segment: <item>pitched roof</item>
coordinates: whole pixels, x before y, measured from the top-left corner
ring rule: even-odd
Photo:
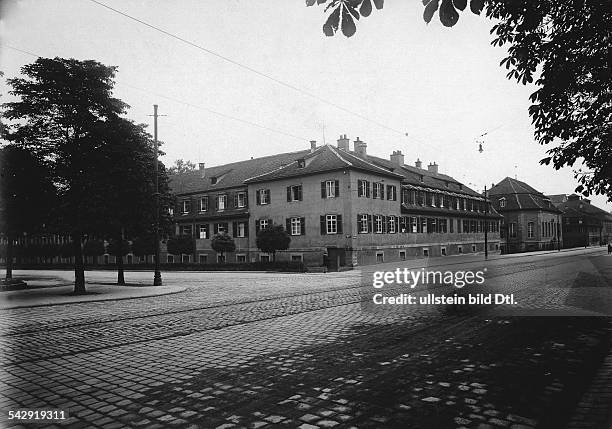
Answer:
[[[612,222],[612,214],[589,203],[589,201],[582,199],[574,194],[570,196],[576,198],[568,198],[568,200],[557,206],[565,216],[575,216],[573,217],[588,216],[604,221]]]
[[[337,149],[330,145],[323,145],[307,156],[302,158],[303,166],[299,166],[298,159],[273,171],[266,172],[247,179],[246,183],[253,183],[320,173],[322,172],[350,168],[398,178],[402,178],[399,174],[371,163],[366,159],[361,158],[352,153]]]
[[[200,171],[196,170],[192,172],[179,175],[170,176],[170,186],[173,193],[178,194],[183,194],[225,189],[235,187],[244,186],[245,180],[259,174],[275,170],[283,166],[291,163],[310,154],[310,150],[303,150],[301,151],[284,153],[252,159],[206,168],[204,178],[201,177]],[[217,182],[213,183],[212,178],[217,178]]]
[[[557,205],[566,201],[567,201],[568,194],[557,194],[553,195],[547,195],[547,196],[551,201],[553,204],[557,206]]]
[[[529,185],[519,180],[507,177],[489,190],[489,194],[493,207],[500,212],[516,210],[543,210],[556,213],[561,212],[554,206],[549,198]],[[500,199],[505,198],[505,207],[501,208]]]

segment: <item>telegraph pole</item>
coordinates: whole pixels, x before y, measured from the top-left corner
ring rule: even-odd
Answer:
[[[155,266],[153,286],[162,286],[162,279],[160,269],[160,245],[159,222],[160,201],[159,188],[159,182],[158,151],[158,140],[157,129],[158,105],[154,104],[154,135],[155,157]]]
[[[489,211],[488,208],[487,189],[485,184],[484,188],[485,206],[485,229],[484,233],[485,249],[485,260],[489,259],[488,258],[488,228],[489,224],[488,219],[488,215]]]

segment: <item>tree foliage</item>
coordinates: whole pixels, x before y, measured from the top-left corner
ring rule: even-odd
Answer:
[[[153,255],[155,252],[155,240],[154,236],[150,235],[142,235],[133,240],[132,245],[132,251],[134,255],[139,256]]]
[[[195,253],[195,240],[192,236],[188,235],[177,235],[179,236],[170,237],[167,242],[167,252],[174,255],[191,254]]]
[[[288,250],[291,240],[291,238],[285,230],[283,226],[279,225],[273,225],[267,228],[259,230],[257,234],[256,243],[257,248],[264,252],[273,254],[273,258],[275,261],[276,252],[280,250]]]
[[[85,242],[83,248],[83,252],[85,256],[100,256],[105,254],[105,245],[103,241],[94,239],[90,239]]]
[[[174,164],[174,165],[168,168],[168,175],[178,175],[186,173],[193,172],[196,170],[196,164],[188,160],[186,162],[182,159],[177,159]]]
[[[232,237],[225,233],[221,233],[213,236],[211,240],[211,248],[217,252],[223,257],[226,252],[231,252],[235,251],[236,246],[234,241]]]
[[[532,104],[528,110],[535,128],[535,139],[542,145],[552,145],[540,163],[552,166],[556,169],[578,166],[574,173],[579,185],[575,190],[585,195],[604,194],[612,201],[612,68],[610,47],[612,43],[612,10],[609,0],[560,1],[554,0],[469,0],[469,9],[476,14],[483,13],[495,22],[491,30],[494,35],[493,45],[506,47],[508,54],[499,64],[508,70],[507,77],[523,84],[534,83],[538,87],[530,97]],[[342,33],[349,38],[355,33],[355,21],[370,14],[371,10],[370,0],[316,0],[316,4],[323,4],[332,11],[323,27],[324,34],[333,36],[342,23]],[[457,23],[461,12],[467,9],[468,0],[424,0],[423,20],[429,24],[437,11],[443,25],[451,27]],[[308,6],[315,4],[315,0],[306,0]]]

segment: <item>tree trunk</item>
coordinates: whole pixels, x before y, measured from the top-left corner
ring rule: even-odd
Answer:
[[[74,294],[86,294],[85,286],[84,265],[83,261],[82,242],[82,232],[75,232],[72,237],[74,252],[75,283]]]
[[[13,262],[13,249],[14,245],[13,238],[10,234],[7,234],[8,241],[7,239],[6,257],[6,274],[5,278],[7,282],[12,280]]]

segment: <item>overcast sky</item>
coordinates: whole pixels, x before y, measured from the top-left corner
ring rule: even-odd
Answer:
[[[357,32],[350,40],[340,34],[326,38],[320,29],[325,20],[322,7],[306,7],[304,0],[180,0],[98,0],[103,3],[272,78],[270,79],[156,31],[88,0],[2,0],[0,66],[6,77],[18,76],[20,67],[36,59],[7,46],[42,56],[90,59],[118,67],[115,95],[131,105],[128,116],[137,122],[152,124],[153,103],[160,105],[159,138],[164,141],[165,163],[169,165],[179,158],[211,165],[307,148],[310,140],[335,144],[339,134],[347,134],[352,142],[357,136],[368,144],[368,152],[384,158],[399,148],[406,156],[406,163],[413,164],[418,157],[426,164],[436,160],[441,171],[478,190],[509,176],[522,180],[544,193],[572,193],[576,184],[570,169],[558,171],[538,164],[546,149],[535,142],[527,110],[533,85],[523,86],[508,80],[499,64],[506,50],[490,46],[492,21],[464,12],[453,29],[443,28],[436,16],[429,26],[422,19],[423,5],[418,1],[387,1],[384,8],[358,23]],[[592,202],[610,211],[604,197],[596,196]],[[478,152],[477,137],[486,132],[483,153]]]

